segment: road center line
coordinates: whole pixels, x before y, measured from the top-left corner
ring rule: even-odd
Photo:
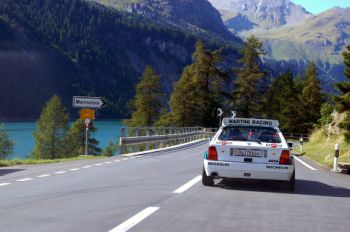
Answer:
[[[12,183],[0,183],[0,187],[3,186],[10,185]]]
[[[15,181],[19,182],[23,182],[28,181],[33,179],[31,178],[26,178],[17,180]]]
[[[314,171],[317,170],[317,169],[308,164],[299,158],[295,156],[294,157],[295,159],[302,164],[308,168]]]
[[[102,163],[98,163],[93,165],[98,166],[104,165]]]
[[[38,178],[42,178],[51,176],[51,174],[45,174],[37,176]]]
[[[174,191],[173,193],[182,193],[189,189],[190,188],[202,179],[202,176],[200,175],[198,176],[197,176],[179,188]]]
[[[157,211],[160,207],[149,207],[130,218],[126,221],[109,231],[110,232],[125,232],[132,228],[134,226],[139,223],[152,214]]]
[[[120,160],[114,160],[114,162],[120,162]]]
[[[57,171],[59,172],[55,172],[55,174],[62,174],[67,172],[65,171]]]
[[[93,166],[88,165],[81,168],[88,169],[86,168],[91,168]]]
[[[111,164],[113,162],[108,161],[103,163],[107,164]]]
[[[81,169],[79,168],[74,168],[70,169],[70,171],[77,171]]]

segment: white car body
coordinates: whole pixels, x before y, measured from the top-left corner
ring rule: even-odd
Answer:
[[[293,182],[293,187],[294,189],[295,171],[294,160],[290,152],[288,164],[286,160],[281,161],[280,158],[283,150],[284,155],[283,158],[287,157],[287,153],[291,151],[279,128],[279,124],[277,120],[256,119],[234,118],[224,118],[222,126],[210,142],[208,151],[204,158],[204,168],[203,175],[206,174],[210,178],[224,178],[247,179],[275,180],[287,182]],[[259,140],[243,141],[222,140],[220,137],[224,130],[232,130],[237,127],[249,128],[252,127],[258,130],[261,128],[270,128],[269,131],[273,131],[275,137],[279,137],[279,143],[273,143]],[[210,149],[215,150],[216,148],[217,156],[217,160],[210,160],[209,158]]]

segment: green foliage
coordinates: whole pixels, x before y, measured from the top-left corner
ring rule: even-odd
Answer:
[[[102,152],[103,157],[104,156],[109,157],[116,155],[119,150],[119,144],[115,143],[114,143],[110,141],[107,146]]]
[[[131,103],[133,110],[131,119],[126,121],[127,126],[140,127],[150,127],[158,120],[160,116],[160,112],[162,108],[162,101],[161,97],[164,96],[160,82],[160,76],[157,75],[154,70],[151,66],[147,66],[139,82],[136,87],[136,94],[134,98]]]
[[[345,73],[344,71],[345,76],[349,79],[349,81],[340,83],[337,84],[337,88],[340,90],[341,94],[340,96],[335,97],[336,104],[337,102],[336,109],[340,112],[347,112],[347,115],[342,123],[340,124],[341,128],[345,130],[345,137],[346,141],[350,142],[350,46],[348,46],[346,51],[343,53],[345,68]]]
[[[306,71],[305,76],[304,86],[300,96],[301,104],[300,114],[303,120],[303,125],[299,125],[305,129],[305,130],[313,128],[314,124],[317,122],[320,117],[320,112],[321,106],[324,102],[323,95],[321,91],[320,82],[318,79],[317,69],[315,63],[311,62]]]
[[[68,116],[66,109],[62,106],[61,99],[55,94],[47,103],[44,108],[37,123],[36,122],[37,129],[34,133],[35,143],[35,147],[33,153],[33,157],[37,159],[54,159],[62,157],[62,150],[64,138],[67,130]]]
[[[333,121],[333,117],[332,114],[334,110],[334,105],[333,107],[330,103],[326,102],[327,103],[322,104],[320,112],[321,117],[318,121],[318,125],[321,127],[323,127],[327,126]]]
[[[212,127],[217,125],[216,109],[222,105],[223,99],[223,94],[222,94],[224,83],[229,80],[229,76],[218,67],[222,61],[221,50],[210,51],[206,49],[203,42],[197,41],[195,51],[193,55],[194,59],[194,63],[185,68],[179,81],[174,86],[174,90],[170,99],[170,104],[171,112],[161,119],[166,122],[166,118],[173,120],[173,124],[177,126],[199,126]]]
[[[93,159],[106,158],[103,156],[81,156],[77,157],[71,158],[49,159],[22,159],[4,160],[0,160],[0,167],[14,166],[19,165],[29,165],[42,164],[57,163],[70,161],[81,160],[88,160]]]
[[[0,125],[0,159],[6,159],[9,155],[13,154],[13,148],[14,144],[7,133],[4,129],[2,125]]]
[[[68,132],[65,137],[64,141],[64,146],[63,157],[75,157],[86,154],[85,153],[85,132],[84,121],[80,119],[77,119],[71,126]],[[97,128],[93,127],[88,129],[88,134],[89,132],[88,139],[88,155],[92,155],[96,156],[101,154],[101,150],[98,146],[100,142],[95,139],[90,135],[95,132]]]
[[[299,124],[301,119],[299,117],[300,103],[298,97],[296,86],[294,82],[292,72],[288,71],[277,78],[273,83],[269,91],[267,102],[267,114],[269,118],[278,119],[280,123],[280,127],[283,131],[292,132],[301,132]]]
[[[235,88],[232,93],[233,99],[233,108],[237,111],[239,116],[246,117],[256,117],[262,114],[264,98],[262,92],[262,81],[265,77],[265,73],[261,70],[260,65],[260,55],[264,55],[265,53],[262,49],[262,44],[256,37],[252,36],[247,39],[247,40],[243,49],[242,50],[243,57],[238,61],[243,65],[239,68],[235,69],[237,76],[235,83]]]

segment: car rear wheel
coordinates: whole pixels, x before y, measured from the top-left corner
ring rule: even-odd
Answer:
[[[203,167],[202,178],[202,184],[205,186],[212,186],[214,185],[214,181],[212,176],[207,176],[204,168]]]
[[[291,178],[289,182],[282,182],[281,184],[281,188],[284,190],[288,191],[293,192],[295,188],[295,169],[294,171]]]

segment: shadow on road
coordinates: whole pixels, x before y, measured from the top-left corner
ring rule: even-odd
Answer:
[[[24,169],[1,169],[0,167],[0,176],[4,176],[8,174],[16,172],[26,170]]]
[[[350,189],[340,187],[336,187],[328,185],[324,183],[316,181],[297,179],[296,182],[295,191],[289,194],[309,195],[322,196],[333,197],[350,198]],[[250,191],[265,192],[273,192],[290,193],[281,189],[278,182],[269,181],[247,180],[248,181],[242,180],[227,180],[223,179],[217,183],[217,187],[218,187],[230,190]]]

